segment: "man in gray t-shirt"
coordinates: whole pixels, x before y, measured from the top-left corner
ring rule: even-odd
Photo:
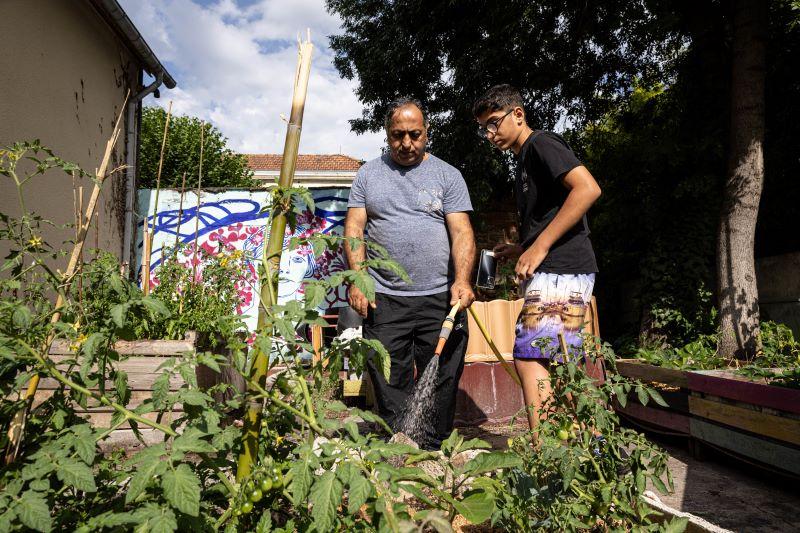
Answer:
[[[383,269],[370,269],[376,288],[376,300],[370,303],[354,285],[349,288],[349,303],[364,319],[364,337],[380,340],[391,355],[391,367],[388,381],[370,358],[367,365],[373,385],[379,414],[396,430],[414,387],[414,369],[420,377],[433,355],[441,325],[451,306],[460,300],[463,310],[475,300],[470,281],[475,259],[475,241],[468,214],[472,208],[465,182],[457,169],[425,151],[428,123],[419,103],[409,99],[399,99],[390,106],[385,123],[390,152],[363,165],[352,185],[345,228],[345,236],[363,238],[366,229],[367,240],[382,245],[407,272],[412,282],[407,283],[394,273]],[[424,448],[437,448],[452,430],[458,384],[462,372],[467,335],[464,316],[462,312],[440,359],[433,416],[424,434],[415,436]],[[350,268],[357,269],[365,258],[364,246],[355,250],[345,247]]]

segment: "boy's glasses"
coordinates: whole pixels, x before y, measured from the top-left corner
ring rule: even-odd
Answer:
[[[513,108],[508,111],[502,116],[496,119],[487,122],[486,126],[478,126],[478,135],[483,138],[487,138],[489,134],[496,134],[498,130],[500,124],[504,119],[507,116],[512,112],[513,112],[514,108]]]

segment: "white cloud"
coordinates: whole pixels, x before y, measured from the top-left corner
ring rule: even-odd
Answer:
[[[281,153],[286,130],[280,114],[289,115],[297,56],[296,42],[298,33],[310,28],[315,47],[300,146],[301,153],[343,153],[365,159],[377,157],[383,144],[383,133],[356,135],[350,131],[348,120],[361,116],[362,107],[355,95],[355,82],[341,79],[332,64],[333,54],[328,45],[327,36],[339,32],[340,20],[326,12],[323,0],[260,0],[241,7],[233,0],[220,0],[200,5],[189,0],[121,0],[121,4],[156,54],[176,79],[178,86],[172,91],[162,87],[160,99],[147,98],[146,104],[166,107],[169,100],[173,100],[173,113],[194,115],[210,121],[228,137],[231,148],[244,153]]]

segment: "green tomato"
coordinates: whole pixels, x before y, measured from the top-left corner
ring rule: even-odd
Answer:
[[[255,486],[253,482],[251,481],[247,481],[244,486],[244,489],[246,493],[249,493],[255,490]]]
[[[278,490],[282,488],[283,484],[283,477],[280,473],[272,477],[272,479],[273,489]]]
[[[272,490],[273,486],[272,480],[269,478],[265,478],[260,481],[260,487],[259,485],[260,490],[264,493],[268,492]]]
[[[565,441],[569,440],[570,434],[566,429],[560,429],[557,434],[558,438],[563,441]]]
[[[253,508],[253,503],[249,501],[244,501],[241,505],[239,509],[243,515],[251,512]]]
[[[242,510],[237,508],[234,513],[237,517],[242,515]]]
[[[263,496],[263,491],[257,488],[253,491],[249,493],[249,498],[251,502],[255,503],[261,500]]]

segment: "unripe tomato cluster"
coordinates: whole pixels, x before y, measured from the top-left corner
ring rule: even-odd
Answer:
[[[250,513],[253,509],[255,504],[259,503],[264,497],[280,491],[284,485],[283,470],[282,465],[275,464],[273,465],[263,466],[256,470],[248,481],[244,483],[234,504],[235,509],[234,514],[238,516],[244,515]]]

